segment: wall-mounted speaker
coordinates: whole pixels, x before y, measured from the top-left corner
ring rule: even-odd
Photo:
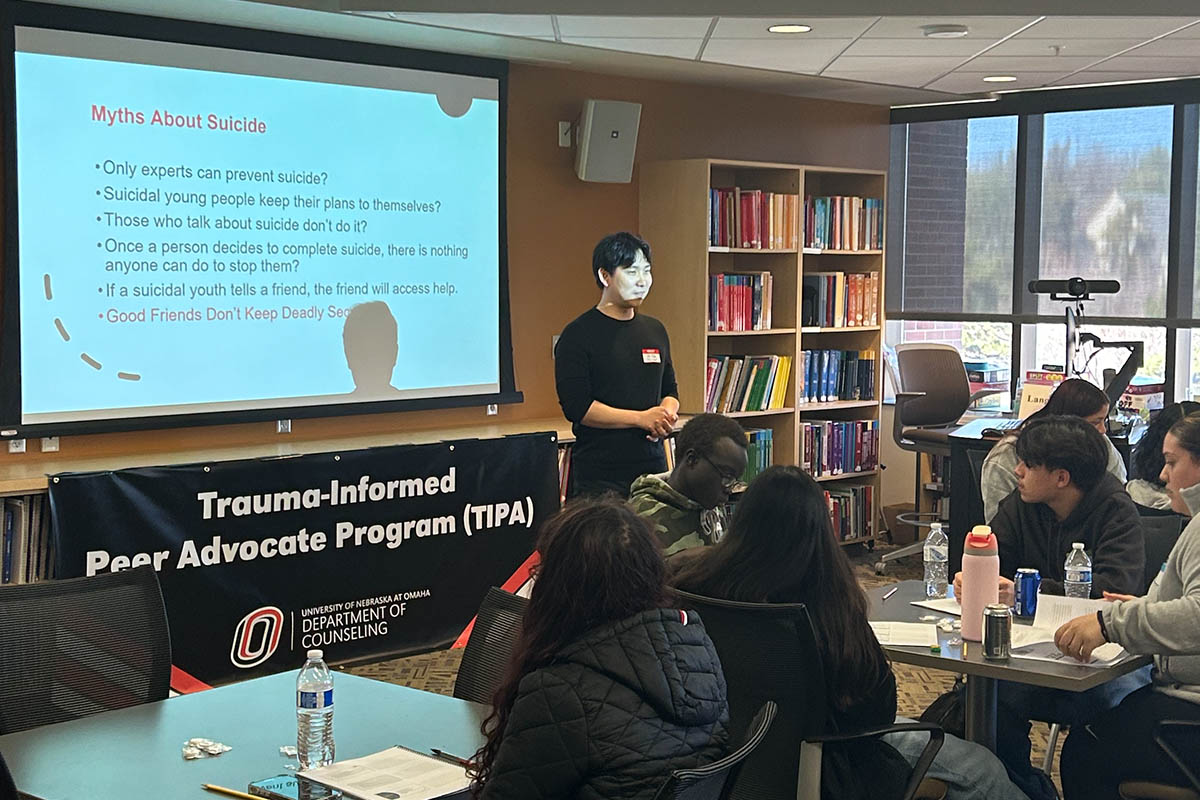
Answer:
[[[581,180],[593,182],[626,183],[631,181],[642,104],[626,102],[589,99],[585,102],[577,132],[575,170]]]

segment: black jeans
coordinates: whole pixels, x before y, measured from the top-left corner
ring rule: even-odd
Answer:
[[[1200,720],[1200,704],[1172,697],[1147,686],[1129,695],[1117,706],[1099,717],[1089,726],[1072,729],[1063,747],[1060,765],[1065,800],[1119,800],[1118,784],[1127,780],[1154,781],[1181,786],[1190,786],[1182,773],[1153,740],[1154,728],[1160,720]],[[1200,753],[1182,754],[1192,759],[1189,768],[1200,771]]]

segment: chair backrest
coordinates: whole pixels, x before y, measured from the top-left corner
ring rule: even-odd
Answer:
[[[970,386],[960,354],[954,347],[937,343],[917,342],[900,344],[895,347],[901,387],[904,392],[923,392],[927,395],[903,404],[902,426],[946,426],[955,424],[970,405]]]
[[[977,448],[964,448],[971,478],[969,487],[953,486],[954,502],[964,504],[967,510],[967,519],[981,524],[987,522],[984,518],[984,507],[981,489],[982,467],[989,450]],[[960,569],[967,530],[949,532],[948,570],[951,578]]]
[[[0,754],[0,800],[18,800],[17,790],[1,753]]]
[[[1176,765],[1188,780],[1190,788],[1200,793],[1200,766],[1197,762],[1197,755],[1200,751],[1200,720],[1163,720],[1155,727],[1154,738],[1159,747]]]
[[[812,622],[804,604],[758,604],[721,600],[678,591],[679,606],[698,611],[719,655],[726,680],[730,711],[730,729],[734,742],[746,738],[753,725],[753,713],[770,700],[778,706],[776,718],[760,745],[748,757],[730,796],[738,800],[796,800],[802,740],[824,733],[828,709],[822,663]]]
[[[489,705],[506,672],[513,650],[521,631],[523,616],[528,605],[527,599],[495,587],[490,587],[479,609],[469,638],[465,648],[453,691],[455,697]]]
[[[1177,514],[1169,515],[1138,515],[1144,535],[1145,565],[1145,586],[1148,590],[1174,546],[1187,522],[1187,518]]]
[[[655,796],[655,800],[725,800],[736,783],[743,761],[756,749],[768,732],[777,712],[777,705],[768,701],[758,711],[751,722],[746,738],[738,749],[716,762],[697,768],[674,771]]]
[[[150,566],[88,577],[0,587],[0,686],[4,686],[4,701],[0,705],[0,735],[167,698],[171,667],[171,648],[165,608],[156,573]]]

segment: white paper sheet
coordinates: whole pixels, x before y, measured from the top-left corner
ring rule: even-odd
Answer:
[[[1124,657],[1126,651],[1117,643],[1107,643],[1096,648],[1088,662],[1081,662],[1060,652],[1054,642],[1054,636],[1059,627],[1074,618],[1093,614],[1105,605],[1107,601],[1039,594],[1033,626],[1014,625],[1012,631],[1012,655],[1016,657],[1094,667],[1107,667]]]
[[[433,800],[467,789],[471,783],[463,767],[398,746],[360,758],[340,761],[328,766],[301,771],[300,775],[340,791],[349,796],[373,800],[381,796],[401,800]]]
[[[936,625],[932,624],[879,621],[871,621],[869,623],[880,645],[905,646],[934,646],[939,644]]]
[[[961,608],[959,603],[953,596],[948,598],[917,601],[912,601],[910,605],[932,610],[945,615],[961,616]]]

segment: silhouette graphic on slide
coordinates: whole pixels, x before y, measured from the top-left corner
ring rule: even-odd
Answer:
[[[381,300],[354,305],[347,316],[343,330],[343,341],[346,360],[355,385],[352,395],[383,397],[395,396],[399,391],[390,384],[398,354],[398,328],[395,319],[386,303]]]

